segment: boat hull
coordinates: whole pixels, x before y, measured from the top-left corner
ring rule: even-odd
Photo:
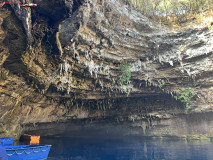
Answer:
[[[3,146],[12,146],[13,144],[14,138],[0,138],[0,144]]]
[[[50,152],[51,145],[24,145],[20,146],[4,146],[5,149],[8,157],[8,160],[44,160],[48,158],[49,150]]]

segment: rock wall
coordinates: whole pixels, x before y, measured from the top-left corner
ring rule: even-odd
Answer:
[[[64,121],[72,119],[115,117],[132,120],[136,118],[147,121],[147,116],[163,120],[165,116],[169,118],[175,115],[200,113],[212,111],[212,53],[212,30],[205,24],[191,28],[187,27],[175,31],[159,26],[140,13],[116,0],[68,0],[64,1],[54,0],[38,0],[36,8],[24,8],[14,5],[1,7],[0,12],[1,21],[0,60],[1,69],[0,86],[0,109],[1,131],[2,135],[13,133],[20,133],[24,124],[32,124],[49,122]],[[196,97],[190,102],[191,110],[186,110],[183,104],[173,98],[179,89],[186,89],[191,87]],[[126,65],[131,73],[131,78],[122,83],[121,79],[122,73],[121,65]],[[150,96],[150,101],[143,100]],[[126,96],[129,101],[125,103]],[[165,101],[170,101],[166,105]]]

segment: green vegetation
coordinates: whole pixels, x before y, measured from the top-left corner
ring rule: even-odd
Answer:
[[[122,90],[124,93],[128,93],[129,86],[127,85],[122,85]]]
[[[127,3],[133,7],[134,7],[140,10],[143,14],[147,15],[166,14],[166,15],[173,14],[180,14],[191,11],[195,12],[203,10],[208,8],[213,4],[213,0],[123,0],[123,2]]]
[[[159,23],[170,27],[174,29],[180,27],[181,24],[185,22],[192,21],[198,22],[198,23],[203,23],[203,18],[212,16],[212,10],[207,13],[211,15],[203,15],[204,11],[206,11],[206,9],[210,9],[213,5],[213,0],[120,0],[122,1],[126,4],[138,10],[144,15],[150,18]],[[202,18],[202,22],[200,20],[200,18]]]
[[[165,81],[163,80],[159,80],[158,83],[159,83],[158,86],[160,89],[165,85]]]
[[[180,90],[177,91],[177,95],[173,97],[177,100],[179,100],[185,104],[187,110],[191,108],[190,103],[190,102],[192,99],[193,98],[194,98],[196,94],[194,92],[193,94],[193,89],[191,88],[188,88]]]
[[[120,80],[120,84],[123,85],[128,84],[126,83],[130,80],[131,76],[131,72],[130,68],[128,64],[121,64],[120,68],[121,72],[121,75],[119,76]]]
[[[121,88],[121,92],[127,93],[127,95],[129,94],[130,90],[129,91],[130,86],[129,85],[129,81],[131,77],[131,73],[130,66],[127,64],[121,64],[120,68],[121,72],[121,73],[119,77]]]

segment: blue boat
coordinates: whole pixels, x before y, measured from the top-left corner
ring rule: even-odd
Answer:
[[[48,158],[49,150],[50,152],[51,145],[24,145],[20,146],[3,146],[6,151],[8,158],[8,160],[44,160]]]
[[[14,138],[0,138],[0,145],[5,146],[7,146],[10,145],[8,146],[13,145]]]

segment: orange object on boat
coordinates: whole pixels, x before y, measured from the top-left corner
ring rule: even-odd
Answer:
[[[31,145],[34,144],[39,144],[40,140],[40,136],[25,134],[24,134],[22,138],[23,138],[23,141]]]

